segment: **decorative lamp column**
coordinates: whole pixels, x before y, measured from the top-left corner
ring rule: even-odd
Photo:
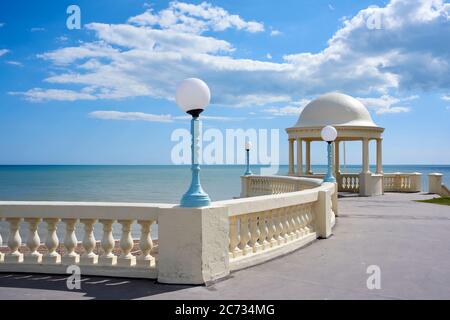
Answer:
[[[190,78],[182,81],[178,86],[176,92],[176,102],[181,109],[192,116],[191,125],[191,132],[192,138],[191,153],[192,151],[191,159],[192,163],[191,167],[192,175],[192,179],[191,184],[188,190],[183,196],[180,203],[181,207],[201,207],[210,205],[210,197],[203,191],[200,181],[199,149],[199,130],[200,122],[199,117],[208,105],[210,101],[210,90],[206,83],[199,79],[195,78]]]
[[[327,173],[324,179],[324,182],[330,182],[335,183],[336,181],[335,177],[333,175],[333,142],[336,140],[337,136],[337,130],[332,126],[327,126],[322,129],[321,135],[322,139],[328,143],[328,149],[327,147],[328,157],[328,164]]]
[[[250,150],[252,147],[252,143],[249,141],[248,140],[245,144],[246,156],[246,169],[245,176],[248,176],[253,174],[250,169]]]

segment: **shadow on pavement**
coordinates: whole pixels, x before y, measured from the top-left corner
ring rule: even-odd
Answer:
[[[81,276],[81,289],[69,290],[66,283],[69,276],[57,275],[0,273],[0,300],[3,300],[1,291],[7,288],[35,289],[57,291],[61,292],[59,299],[72,299],[75,292],[79,297],[86,299],[112,299],[117,300],[122,299],[126,300],[147,297],[163,293],[186,289],[193,287],[188,285],[172,285],[158,284],[155,280],[145,279],[113,278],[107,277]],[[45,299],[45,293],[40,296],[37,292],[36,295],[18,295],[9,298],[16,299],[21,299],[26,297],[28,299]]]

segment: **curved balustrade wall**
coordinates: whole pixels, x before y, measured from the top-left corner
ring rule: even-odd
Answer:
[[[229,221],[230,225],[229,242],[229,255],[231,271],[247,267],[287,253],[315,240],[319,237],[327,238],[335,222],[335,213],[337,213],[337,195],[334,184],[322,184],[322,180],[318,179],[291,177],[265,176],[243,176],[242,180],[243,194],[246,198],[235,200],[218,202],[215,204],[229,207]]]
[[[9,224],[9,231],[0,235],[0,272],[13,272],[65,274],[68,266],[78,265],[83,275],[114,276],[158,279],[162,283],[202,284],[225,277],[230,271],[260,263],[298,248],[313,241],[318,237],[326,238],[330,236],[337,211],[337,198],[336,185],[317,179],[269,176],[243,176],[243,198],[217,202],[203,208],[181,208],[175,205],[164,204],[48,202],[0,202],[0,218]],[[111,228],[116,223],[121,225],[120,237],[115,237]],[[139,226],[139,239],[133,239],[131,232],[133,226]],[[152,231],[152,224],[158,224],[157,241]],[[100,239],[95,238],[94,227],[102,230]],[[77,237],[76,229],[83,229],[81,239]],[[5,236],[6,246],[2,246],[3,240]]]

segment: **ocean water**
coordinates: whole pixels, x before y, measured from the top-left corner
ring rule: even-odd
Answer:
[[[183,194],[189,186],[191,174],[188,166],[0,166],[0,201],[87,201],[178,203]],[[203,166],[201,173],[202,185],[213,201],[230,199],[240,195],[240,177],[245,171],[245,166]],[[444,174],[444,183],[450,187],[450,165],[431,166],[427,165],[384,165],[384,172],[423,172],[423,190],[428,190],[427,175],[432,172],[439,172]],[[0,223],[0,233],[6,243],[8,233],[8,223],[4,221]],[[94,233],[97,240],[101,238],[103,227],[99,224],[95,224]],[[120,225],[113,224],[113,235],[117,239],[121,236]],[[140,238],[139,225],[133,224],[132,233],[133,238]],[[43,242],[46,232],[45,223],[41,223],[38,230]],[[326,172],[326,166],[312,166],[313,172],[317,173]],[[346,172],[361,172],[361,166],[347,166]],[[60,223],[57,231],[60,241],[64,236],[64,224]],[[83,236],[82,225],[77,224],[76,234],[80,241]],[[280,166],[278,174],[287,174],[288,166]],[[22,222],[20,231],[22,235],[26,235],[27,224]],[[152,237],[157,239],[157,225],[152,225]],[[261,166],[252,166],[252,171],[256,174],[260,173]],[[26,236],[21,239],[26,242]],[[370,170],[375,171],[375,167]]]
[[[155,166],[0,166],[0,201],[48,200],[53,201],[96,201],[177,203],[189,186],[191,174],[188,166],[169,166],[157,165]],[[245,166],[202,166],[201,175],[202,185],[213,201],[229,199],[240,194],[240,177],[245,171]],[[450,187],[450,165],[384,165],[384,172],[423,172],[423,189],[428,190],[427,175],[432,172],[439,172],[444,174],[444,183]],[[312,166],[312,171],[318,173],[327,171],[324,165]],[[361,166],[346,166],[346,172],[360,172]],[[280,166],[278,174],[286,174],[288,166]],[[252,172],[259,174],[261,166],[252,166]]]

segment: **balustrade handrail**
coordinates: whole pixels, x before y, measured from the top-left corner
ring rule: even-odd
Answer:
[[[287,193],[266,195],[220,201],[214,202],[213,205],[218,206],[225,206],[230,208],[229,217],[255,212],[271,210],[282,207],[286,207],[294,205],[298,205],[317,201],[318,197],[318,191],[328,190],[329,187],[322,186],[312,189]]]
[[[68,218],[79,219],[102,219],[121,220],[125,219],[140,220],[147,220],[151,219],[156,220],[160,209],[169,209],[175,207],[175,204],[141,203],[100,202],[75,202],[41,201],[0,201],[0,218],[37,218],[57,218],[64,219]]]

